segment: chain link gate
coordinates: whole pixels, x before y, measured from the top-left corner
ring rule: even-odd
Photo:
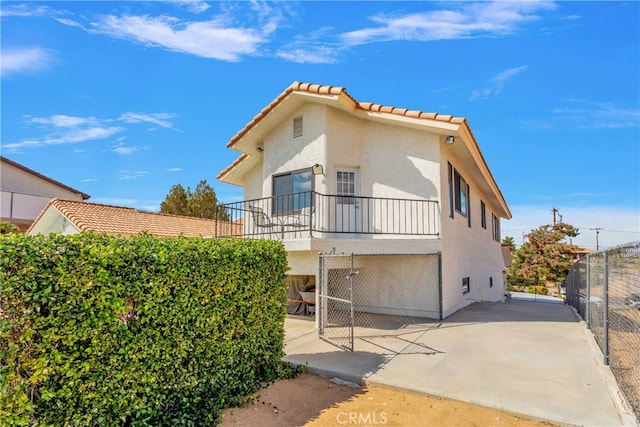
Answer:
[[[355,254],[321,254],[319,258],[318,314],[320,338],[340,348],[354,352],[357,343],[359,347],[367,342],[371,342],[385,331],[404,328],[408,325],[418,323],[430,323],[441,319],[441,279],[440,254],[392,254],[377,255]]]

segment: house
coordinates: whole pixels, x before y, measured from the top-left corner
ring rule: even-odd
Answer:
[[[497,301],[503,298],[505,287],[505,261],[500,234],[500,220],[511,218],[511,213],[465,118],[357,101],[342,87],[294,82],[259,113],[227,143],[227,147],[240,152],[239,157],[217,175],[220,181],[243,187],[245,200],[221,206],[232,220],[243,219],[243,226],[234,237],[281,239],[287,251],[290,270],[290,299],[298,292],[317,285],[319,310],[327,318],[336,304],[349,301],[356,312],[438,318],[444,318],[474,301]],[[216,236],[229,236],[225,230],[216,230]]]
[[[132,208],[58,199],[54,199],[49,202],[28,230],[28,234],[32,235],[59,232],[63,234],[74,234],[82,232],[93,232],[114,235],[130,236],[145,232],[160,237],[180,236],[191,237],[211,237],[216,227],[216,221],[211,219],[164,214],[141,211]],[[241,224],[227,224],[226,229],[233,232],[233,227],[242,228]]]
[[[90,198],[89,195],[61,183],[0,155],[0,204],[1,216],[0,220],[10,222],[19,227],[22,232],[26,231],[38,215],[52,198],[61,198],[71,200],[82,201]]]

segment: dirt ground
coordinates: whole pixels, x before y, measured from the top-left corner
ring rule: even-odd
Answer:
[[[532,420],[497,410],[467,403],[375,386],[361,388],[347,385],[311,374],[305,373],[293,379],[279,381],[257,392],[244,407],[224,410],[222,426],[261,426],[265,427],[314,426],[493,426],[552,426],[553,424]]]

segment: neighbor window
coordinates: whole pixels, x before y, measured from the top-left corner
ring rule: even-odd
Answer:
[[[275,199],[274,204],[274,214],[289,214],[293,212],[298,212],[305,207],[309,207],[311,203],[312,177],[313,177],[311,169],[307,169],[299,171],[277,175],[273,177],[273,194]]]
[[[463,177],[459,174],[457,170],[454,170],[454,181],[455,203],[455,208],[461,215],[467,216],[468,212],[468,197],[469,187]]]
[[[462,279],[462,291],[463,295],[469,293],[470,291],[470,278],[468,277],[466,277]]]

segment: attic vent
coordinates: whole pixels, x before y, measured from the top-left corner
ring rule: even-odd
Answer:
[[[295,117],[293,120],[293,137],[295,138],[299,137],[303,135],[303,117],[301,116],[299,117]]]

